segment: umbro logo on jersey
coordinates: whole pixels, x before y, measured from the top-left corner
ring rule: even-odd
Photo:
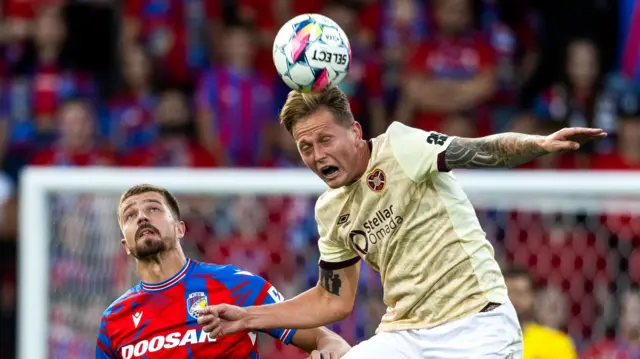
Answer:
[[[137,328],[142,317],[143,313],[144,312],[138,312],[132,315],[133,324],[134,322],[134,327]]]
[[[337,223],[338,226],[342,226],[344,227],[349,224],[349,222],[350,214],[344,214],[339,217]]]

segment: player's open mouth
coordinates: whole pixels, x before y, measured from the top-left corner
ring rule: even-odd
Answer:
[[[339,168],[335,166],[326,166],[322,168],[321,171],[324,177],[328,179],[334,178],[338,174],[339,170]]]
[[[156,231],[154,229],[150,228],[145,228],[141,230],[140,229],[137,235],[137,238],[142,238],[146,236],[151,236],[156,235]]]

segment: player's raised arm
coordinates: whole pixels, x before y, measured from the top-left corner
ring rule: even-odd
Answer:
[[[455,138],[444,152],[444,163],[447,169],[462,168],[507,167],[514,167],[526,163],[543,155],[554,152],[576,150],[585,142],[603,138],[607,135],[602,129],[586,128],[565,128],[548,136],[541,136],[516,133],[505,133],[479,138]]]
[[[458,168],[467,169],[501,167],[513,167],[526,163],[546,154],[554,152],[577,150],[581,144],[590,141],[604,138],[606,134],[602,129],[588,128],[565,128],[547,136],[531,135],[519,133],[504,133],[478,138],[469,138],[453,137],[433,132],[428,132],[406,126],[399,123],[393,123],[388,130],[396,158],[408,175],[416,181],[420,181],[432,173],[439,171],[446,171]]]

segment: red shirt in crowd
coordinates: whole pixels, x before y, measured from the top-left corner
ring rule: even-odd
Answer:
[[[73,150],[65,149],[58,145],[54,145],[37,153],[31,161],[31,165],[48,166],[74,166],[78,167],[93,166],[110,166],[116,164],[115,154],[109,149],[105,147],[96,146],[86,150]]]
[[[581,355],[581,359],[632,359],[640,357],[640,349],[634,349],[626,345],[622,342],[610,339],[603,339],[593,344]]]
[[[140,29],[139,38],[145,46],[154,56],[160,59],[163,67],[170,74],[171,78],[177,81],[188,81],[192,73],[201,64],[193,63],[196,51],[205,51],[206,47],[198,33],[207,29],[208,21],[217,20],[222,16],[221,1],[217,0],[204,0],[200,2],[201,9],[195,7],[196,2],[183,0],[125,0],[123,4],[123,18],[140,22]],[[189,25],[202,20],[206,21],[204,29],[193,29]]]
[[[172,146],[161,141],[134,151],[124,157],[121,162],[122,166],[135,167],[181,167],[200,168],[217,167],[216,161],[206,150],[196,143],[192,142],[187,142],[178,146]]]
[[[447,38],[439,36],[429,39],[415,50],[409,59],[406,70],[406,76],[423,75],[430,79],[443,79],[464,81],[472,79],[485,70],[494,70],[496,65],[494,50],[481,34],[474,33],[467,36],[456,38]],[[443,120],[443,114],[435,112],[420,111],[415,114],[413,125],[422,129],[439,131]]]
[[[65,3],[65,0],[5,0],[3,2],[4,8],[3,8],[5,16],[10,19],[29,20],[33,19],[38,8],[42,6],[53,5],[60,5]]]

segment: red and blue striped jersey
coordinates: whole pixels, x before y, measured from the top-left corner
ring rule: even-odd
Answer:
[[[227,303],[244,307],[275,303],[283,300],[282,295],[269,283],[262,278],[230,265],[219,265],[203,263],[188,259],[185,265],[175,276],[164,282],[157,284],[149,284],[142,282],[129,290],[112,304],[103,314],[97,340],[96,359],[116,358],[121,359],[143,358],[150,359],[181,358],[198,359],[247,358],[258,359],[257,332],[243,332],[214,339],[210,339],[197,322],[197,310],[205,306]],[[295,333],[293,329],[277,329],[264,332],[286,344],[290,342]]]

